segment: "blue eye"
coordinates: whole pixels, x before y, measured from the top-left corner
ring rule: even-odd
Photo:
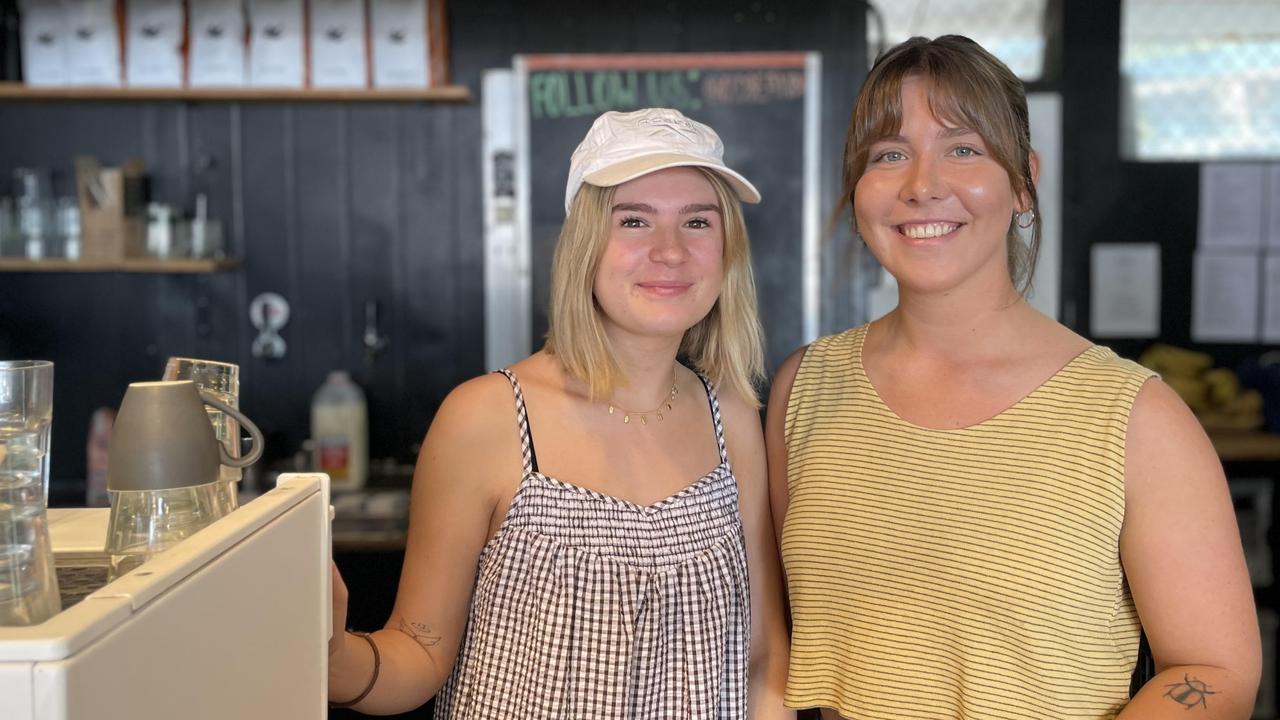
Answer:
[[[957,157],[968,158],[978,156],[982,154],[975,148],[968,146],[957,146],[953,152]]]
[[[904,160],[905,156],[902,152],[895,150],[888,150],[875,157],[874,161],[879,162],[883,161],[888,162],[898,162]]]

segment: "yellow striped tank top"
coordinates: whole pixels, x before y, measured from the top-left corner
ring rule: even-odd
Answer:
[[[792,651],[786,701],[792,707],[832,706],[847,718],[1110,718],[1124,707],[1141,629],[1119,559],[1119,537],[1124,515],[1124,457],[1127,420],[1136,394],[1152,373],[1098,345],[1088,349],[1016,404],[987,421],[957,430],[929,430],[901,420],[884,404],[864,373],[861,356],[865,326],[815,341],[801,361],[786,411],[785,429],[790,497],[781,543],[793,619]]]

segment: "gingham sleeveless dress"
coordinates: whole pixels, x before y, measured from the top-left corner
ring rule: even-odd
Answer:
[[[736,481],[730,468],[714,386],[704,377],[721,463],[707,475],[662,501],[645,507],[540,474],[520,386],[513,373],[503,370],[513,388],[523,455],[523,476],[502,525],[481,552],[466,630],[452,674],[437,697],[437,720],[574,719],[610,720],[735,719],[746,717],[746,687],[750,613],[745,541],[739,513]]]

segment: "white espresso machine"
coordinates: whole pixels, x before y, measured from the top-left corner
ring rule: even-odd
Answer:
[[[50,532],[64,598],[88,577],[91,591],[46,622],[30,627],[0,627],[0,718],[7,720],[216,720],[247,718],[316,720],[326,713],[327,643],[330,633],[330,523],[329,478],[319,474],[284,474],[275,488],[105,586],[107,558],[104,554],[108,509],[50,509]]]

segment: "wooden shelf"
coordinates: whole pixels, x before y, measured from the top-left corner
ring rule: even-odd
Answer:
[[[190,274],[211,273],[237,268],[241,262],[237,259],[168,259],[136,258],[110,262],[59,259],[31,260],[19,258],[0,258],[0,272],[69,272],[92,273],[147,273]]]
[[[244,102],[468,102],[472,99],[468,87],[453,85],[425,88],[386,89],[268,88],[235,87],[221,88],[135,88],[113,87],[32,87],[19,83],[0,83],[0,101],[131,101]]]
[[[375,534],[345,533],[334,533],[332,539],[333,551],[338,552],[389,552],[404,551],[407,540],[407,533],[401,532],[400,533],[380,535]]]
[[[1212,430],[1207,433],[1221,460],[1225,462],[1270,461],[1280,460],[1280,435],[1258,431],[1232,431]]]

